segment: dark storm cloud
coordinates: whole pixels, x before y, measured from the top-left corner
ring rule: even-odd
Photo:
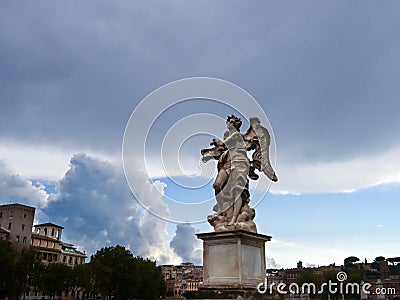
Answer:
[[[400,47],[398,35],[400,20],[397,15],[400,3],[393,1],[383,3],[336,1],[332,3],[309,1],[295,2],[224,2],[204,1],[197,3],[184,1],[162,2],[117,2],[44,1],[40,2],[0,3],[0,139],[11,139],[33,143],[70,145],[113,152],[119,150],[125,125],[134,106],[147,94],[161,85],[173,80],[191,76],[210,76],[223,78],[244,87],[259,100],[269,117],[275,131],[280,159],[287,161],[348,159],[360,152],[369,154],[384,150],[398,144],[397,129],[400,125],[398,96],[400,87],[397,82],[400,74]]]

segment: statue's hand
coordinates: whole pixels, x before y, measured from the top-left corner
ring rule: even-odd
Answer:
[[[225,147],[223,141],[222,141],[219,139],[214,138],[210,144],[211,146],[220,147]]]

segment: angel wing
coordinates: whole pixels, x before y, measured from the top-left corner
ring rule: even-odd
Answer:
[[[250,118],[250,126],[247,132],[243,136],[247,146],[247,150],[254,150],[252,157],[251,165],[250,170],[249,177],[253,179],[258,179],[258,175],[253,172],[257,169],[262,172],[271,180],[275,182],[279,180],[278,179],[274,171],[270,162],[269,152],[270,140],[270,135],[267,129],[261,125],[259,118],[255,117]]]

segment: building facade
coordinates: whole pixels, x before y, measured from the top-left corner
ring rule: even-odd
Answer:
[[[7,240],[19,251],[31,245],[38,249],[38,255],[43,263],[59,262],[72,266],[85,263],[86,257],[86,253],[80,251],[72,244],[66,243],[61,241],[63,227],[49,222],[33,226],[35,211],[36,208],[20,204],[8,204],[4,205],[0,205],[0,239]]]
[[[86,255],[84,252],[78,251],[74,245],[67,243],[61,241],[63,227],[52,223],[42,223],[34,226],[34,232],[32,235],[32,246],[37,247],[39,257],[44,264],[47,264],[53,262],[57,262],[66,264],[72,266],[85,263]]]
[[[28,206],[20,204],[7,204],[0,206],[0,237],[4,239],[8,239],[15,248],[19,251],[31,245],[31,241],[32,229],[35,212],[35,208]]]

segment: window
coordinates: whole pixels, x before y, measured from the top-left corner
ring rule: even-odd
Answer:
[[[8,229],[11,229],[12,223],[9,223],[8,225]]]
[[[3,212],[0,212],[0,218],[2,218],[3,214]]]
[[[72,257],[69,257],[69,264],[72,264]]]
[[[19,242],[19,238],[20,238],[18,234],[16,237],[16,242],[18,243]]]
[[[44,235],[47,236],[47,228],[44,228]]]
[[[26,212],[23,216],[23,217],[25,220],[27,216]]]
[[[24,237],[23,239],[23,243],[26,244],[27,242],[27,237]]]
[[[51,236],[54,236],[54,228],[52,228],[51,231]]]
[[[22,225],[22,231],[26,230],[25,229],[25,225],[23,223]]]

